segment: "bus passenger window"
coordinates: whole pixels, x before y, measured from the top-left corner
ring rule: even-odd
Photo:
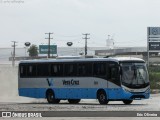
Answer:
[[[26,66],[25,65],[21,65],[20,68],[20,77],[26,77]]]
[[[78,67],[78,71],[79,75],[80,75],[84,76],[86,72],[85,66],[83,65],[79,65]]]
[[[95,63],[94,66],[94,75],[99,76],[105,76],[106,74],[106,64],[104,63]]]
[[[58,66],[53,66],[53,71],[56,75],[58,72]]]
[[[73,76],[77,75],[77,72],[76,67],[77,69],[76,64],[66,64],[65,67],[65,75],[68,76]]]
[[[81,76],[91,76],[92,74],[92,64],[90,63],[79,63],[78,66],[78,75]]]
[[[21,66],[20,73],[23,74],[23,66]]]
[[[27,71],[27,76],[30,77],[36,77],[36,71],[37,73],[36,69],[36,65],[29,65]]]
[[[37,74],[40,78],[41,75],[41,77],[45,77],[49,76],[49,64],[48,64],[40,63],[42,64],[37,64]]]
[[[111,78],[112,80],[116,80],[117,76],[117,70],[114,66],[112,69],[111,67]]]
[[[29,66],[29,73],[32,73],[32,66]]]
[[[118,68],[116,64],[114,63],[110,63],[107,70],[108,72],[107,73],[108,77],[107,78],[111,80],[116,81],[118,78]]]
[[[63,65],[61,64],[53,64],[55,65],[51,65],[51,75],[54,76],[63,76]]]

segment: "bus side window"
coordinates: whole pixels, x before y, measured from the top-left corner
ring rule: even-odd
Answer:
[[[76,64],[65,64],[65,75],[68,76],[76,76],[77,74],[77,69]]]
[[[92,64],[90,63],[79,63],[78,66],[78,75],[81,76],[91,76],[92,74]]]
[[[109,67],[108,75],[108,79],[110,79],[114,81],[117,79],[118,73],[118,66],[117,68],[115,64],[109,64],[108,68]]]
[[[94,63],[94,75],[99,76],[105,76],[106,74],[106,64],[104,63]]]
[[[38,64],[37,67],[37,74],[40,78],[41,75],[41,77],[45,77],[49,76],[49,64],[40,63],[42,64]]]
[[[51,65],[51,76],[63,76],[63,65],[61,64],[55,64]]]
[[[36,77],[37,72],[36,67],[36,65],[28,65],[27,68],[28,68],[27,71],[27,76],[30,77]]]
[[[83,76],[86,74],[86,69],[84,64],[79,64],[78,67],[78,75]]]
[[[27,69],[25,65],[20,65],[20,77],[26,77],[26,75]]]
[[[116,80],[117,76],[117,68],[113,67],[112,69],[111,67],[111,79]]]

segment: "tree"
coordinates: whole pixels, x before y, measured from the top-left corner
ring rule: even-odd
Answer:
[[[32,44],[28,50],[29,54],[30,57],[33,57],[38,56],[38,47],[37,46],[33,44],[33,46]]]

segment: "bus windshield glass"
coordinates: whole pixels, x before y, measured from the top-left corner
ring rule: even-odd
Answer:
[[[130,88],[143,88],[149,85],[149,81],[147,69],[145,63],[121,63],[121,70],[122,78],[121,76],[122,85],[126,86]]]

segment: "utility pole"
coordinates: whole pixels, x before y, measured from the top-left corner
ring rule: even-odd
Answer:
[[[52,39],[54,38],[50,38],[50,37],[51,34],[54,34],[52,33],[48,32],[50,33],[44,33],[49,35],[49,36],[48,38],[44,38],[47,39],[48,39],[48,58],[50,58],[50,39]]]
[[[14,68],[15,64],[15,49],[16,45],[14,45],[18,42],[14,41],[10,41],[13,42],[13,46],[12,44],[13,49],[12,60],[12,65]]]
[[[91,35],[88,33],[82,35],[85,35],[85,38],[82,39],[85,39],[85,57],[87,54],[87,39],[91,39],[86,36]]]

